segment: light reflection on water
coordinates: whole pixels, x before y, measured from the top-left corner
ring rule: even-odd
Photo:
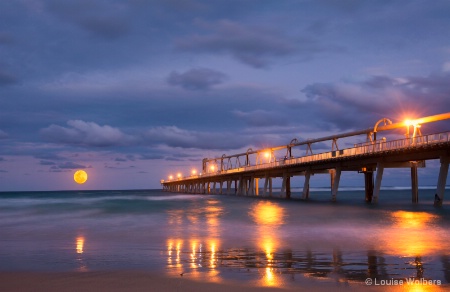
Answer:
[[[254,224],[249,236],[253,237],[254,246],[243,247],[236,244],[232,247],[221,243],[220,239],[222,230],[221,220],[224,210],[220,201],[208,201],[204,207],[188,211],[176,210],[168,213],[168,222],[173,225],[182,222],[181,217],[187,217],[192,225],[204,222],[205,236],[188,237],[193,234],[186,233],[189,248],[183,249],[182,244],[175,245],[174,242],[183,243],[183,237],[167,240],[167,261],[169,270],[175,270],[181,274],[187,273],[195,279],[207,275],[208,281],[221,282],[225,280],[223,271],[236,271],[242,273],[253,273],[258,279],[258,285],[270,287],[282,287],[288,278],[302,277],[346,283],[356,282],[363,283],[367,278],[378,279],[424,279],[433,280],[440,279],[443,284],[450,282],[450,256],[437,255],[446,250],[448,237],[442,238],[442,230],[435,224],[439,216],[426,212],[402,211],[386,211],[391,223],[379,230],[375,230],[371,237],[372,241],[371,248],[366,251],[335,248],[328,250],[290,246],[280,242],[284,235],[280,232],[288,217],[288,212],[282,205],[274,201],[258,201],[249,208],[248,216]],[[436,286],[408,285],[404,291],[435,291]],[[442,265],[442,269],[435,269],[438,264]],[[196,230],[195,226],[190,226],[190,230]]]
[[[51,194],[27,205],[28,195],[14,194],[14,203],[7,205],[11,198],[0,199],[0,208],[4,219],[0,223],[0,270],[15,270],[88,271],[116,269],[140,269],[163,270],[172,275],[180,274],[203,281],[225,282],[231,280],[251,282],[258,286],[283,287],[294,282],[301,286],[305,277],[320,282],[363,283],[366,278],[379,279],[404,279],[408,277],[441,280],[443,284],[450,283],[450,213],[447,205],[439,210],[425,204],[410,206],[410,193],[398,202],[390,198],[398,198],[400,191],[383,192],[385,200],[374,206],[364,205],[364,193],[349,193],[346,202],[345,193],[341,194],[337,203],[312,199],[308,202],[246,198],[230,196],[166,195],[159,192],[140,194],[133,198],[126,196],[130,192],[118,192],[118,196],[87,194],[68,194],[67,205],[64,199]],[[421,291],[434,288],[414,285],[406,288]],[[354,202],[354,198],[360,195],[362,202]]]

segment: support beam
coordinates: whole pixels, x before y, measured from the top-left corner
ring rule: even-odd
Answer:
[[[379,195],[381,184],[383,174],[384,170],[384,165],[380,162],[378,162],[377,165],[376,177],[374,189],[373,202],[376,203],[377,203]]]
[[[282,197],[286,197],[286,189],[287,175],[288,174],[284,173],[282,179],[281,193],[280,196]]]
[[[411,162],[411,180],[412,198],[412,203],[418,203],[418,173],[417,162]]]
[[[338,167],[331,173],[332,179],[332,201],[336,201],[337,194],[340,180],[341,173],[341,169],[342,168]]]
[[[244,180],[242,176],[239,178],[239,182],[237,191],[237,195],[243,195],[243,190],[244,188],[243,183],[244,185]]]
[[[310,171],[306,171],[305,176],[304,187],[303,185],[302,199],[305,200],[309,199],[309,184],[311,173]]]
[[[229,195],[231,194],[231,186],[232,182],[231,180],[227,180],[227,189],[226,194]]]
[[[442,205],[444,198],[446,182],[449,168],[449,165],[450,157],[441,157],[440,160],[441,165],[440,168],[438,179],[434,205],[437,206],[442,206]]]
[[[259,178],[255,178],[255,195],[258,196],[259,196]]]
[[[287,175],[286,180],[286,199],[290,199],[291,197],[291,176],[289,175]]]
[[[365,201],[369,203],[372,202],[373,192],[374,190],[373,171],[366,171],[364,172],[365,190]]]
[[[265,176],[264,186],[263,193],[264,198],[267,194],[267,191],[269,179],[269,177],[267,173]]]
[[[249,190],[248,192],[250,196],[254,196],[255,195],[254,184],[254,177],[252,176],[249,181]]]

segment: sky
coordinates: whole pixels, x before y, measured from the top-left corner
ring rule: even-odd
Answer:
[[[354,0],[239,0],[9,0],[0,2],[0,191],[28,191],[98,189],[160,189],[160,180],[179,172],[188,175],[192,168],[201,169],[201,159],[244,152],[249,148],[255,149],[287,144],[294,138],[303,140],[372,127],[378,120],[386,117],[397,123],[407,117],[420,117],[450,112],[450,2],[417,0],[384,1]],[[408,169],[385,171],[384,185],[410,185]],[[432,161],[419,171],[419,184],[436,186],[438,163]],[[422,134],[450,130],[450,121],[423,125]],[[363,186],[363,175],[343,173],[341,185]],[[84,185],[76,185],[71,177],[77,169],[85,169],[90,177]],[[317,151],[329,151],[330,145],[317,145]],[[326,182],[312,179],[311,186],[323,186]],[[341,143],[342,148],[349,147],[354,141]]]

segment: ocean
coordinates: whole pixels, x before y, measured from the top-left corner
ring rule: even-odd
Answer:
[[[363,189],[341,188],[335,202],[331,202],[330,190],[312,188],[309,201],[298,200],[300,190],[294,190],[292,200],[221,195],[201,195],[169,193],[156,190],[20,192],[0,192],[0,271],[78,272],[139,270],[157,272],[213,282],[237,281],[263,287],[300,287],[303,281],[334,282],[346,285],[354,282],[363,283],[368,280],[389,281],[410,279],[439,282],[443,285],[450,283],[450,204],[450,193],[446,192],[447,202],[440,208],[433,207],[434,189],[419,189],[419,204],[411,204],[411,190],[394,188],[381,190],[378,204],[365,204]]]

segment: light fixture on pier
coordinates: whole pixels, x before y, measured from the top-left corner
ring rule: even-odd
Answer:
[[[215,169],[215,167],[216,166],[212,165],[211,164],[210,169],[213,173]]]
[[[197,173],[196,169],[194,169],[191,171],[192,175],[196,175]]]
[[[172,174],[171,176],[170,174],[168,178],[170,179],[168,180],[170,180],[174,179],[173,178]]]
[[[182,177],[181,173],[178,173],[177,176],[178,180],[179,179]]]

